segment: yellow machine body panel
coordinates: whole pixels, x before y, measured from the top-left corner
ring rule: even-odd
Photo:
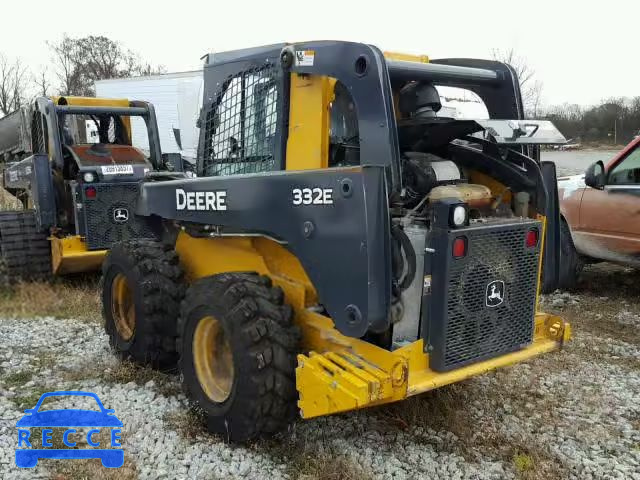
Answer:
[[[50,237],[52,257],[52,270],[54,275],[62,275],[72,273],[87,272],[99,270],[108,250],[101,250],[89,251],[86,244],[80,236],[71,236],[63,238]]]
[[[326,77],[291,74],[291,86],[288,139],[287,144],[287,170],[302,170],[327,168],[329,152],[329,106],[333,98],[333,87],[336,81]]]
[[[102,106],[125,107],[129,107],[131,102],[127,99],[96,98],[94,97],[66,96],[54,96],[56,97],[51,97],[54,104],[58,105],[63,97],[67,105],[84,106]]]
[[[429,63],[429,57],[426,55],[417,55],[395,52],[386,51],[382,53],[386,59],[398,61],[403,61],[423,63]]]
[[[309,418],[398,401],[431,390],[530,359],[541,354],[557,350],[571,337],[570,325],[558,317],[543,313],[536,314],[533,343],[521,350],[446,372],[437,372],[429,369],[429,355],[425,353],[422,339],[392,352],[363,341],[343,336],[320,321],[310,322],[309,316],[319,316],[310,311],[303,315],[303,330],[312,326],[317,329],[314,337],[318,345],[324,347],[326,353],[320,354],[313,351],[306,355],[299,355],[296,381],[299,397],[298,405],[303,418]]]
[[[175,248],[180,257],[181,263],[190,282],[208,276],[233,271],[254,271],[271,277],[275,283],[281,286],[287,296],[287,301],[296,309],[302,309],[317,303],[317,294],[309,278],[297,258],[285,248],[274,241],[261,237],[194,238],[183,232],[178,237]]]
[[[96,107],[129,107],[131,102],[127,99],[121,99],[99,98],[89,97],[67,96],[56,96],[51,98],[54,104],[58,105],[61,99],[64,99],[67,105],[75,106]],[[129,139],[131,138],[131,122],[128,116],[121,117],[122,122],[128,133]]]
[[[330,318],[317,312],[313,308],[318,302],[316,291],[298,259],[282,245],[266,237],[231,237],[195,238],[181,231],[176,242],[176,250],[190,282],[207,276],[233,271],[254,271],[268,276],[284,291],[286,300],[294,309],[296,323],[302,331],[302,351],[308,353],[298,355],[298,366],[296,370],[296,384],[299,395],[298,405],[303,419],[393,402],[502,367],[516,363],[559,348],[570,338],[570,325],[558,317],[542,313],[536,313],[533,343],[521,350],[447,372],[435,372],[429,368],[429,355],[425,353],[422,339],[392,352],[357,338],[347,337],[336,330]]]

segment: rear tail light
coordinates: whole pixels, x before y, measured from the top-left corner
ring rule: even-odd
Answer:
[[[537,229],[530,229],[526,234],[526,242],[525,242],[527,247],[532,248],[537,246],[539,238],[539,233]]]
[[[85,196],[89,199],[93,199],[97,197],[97,191],[95,187],[90,186],[85,189]]]
[[[458,237],[454,239],[452,250],[452,254],[454,258],[462,258],[466,256],[467,252],[467,237]]]

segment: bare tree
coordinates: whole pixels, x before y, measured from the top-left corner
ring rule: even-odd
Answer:
[[[541,106],[543,85],[540,80],[535,80],[532,85],[527,87],[529,96],[528,105],[528,113],[534,118],[538,117],[540,110]],[[525,109],[527,104],[524,99],[525,105]]]
[[[83,77],[82,58],[77,42],[65,34],[60,41],[55,43],[51,42],[46,43],[54,55],[53,62],[55,66],[55,73],[60,83],[59,91],[63,95],[82,95],[86,94],[88,87]]]
[[[124,47],[120,43],[103,36],[90,36],[78,38],[73,38],[65,35],[58,43],[49,43],[50,48],[54,54],[56,67],[56,73],[59,79],[62,93],[66,95],[93,95],[94,81],[112,78],[119,78],[162,71],[163,67],[154,67],[141,61],[138,55]]]
[[[525,58],[517,54],[518,53],[512,48],[508,50],[495,49],[491,51],[494,59],[511,65],[515,71],[518,77],[522,98],[526,113],[530,116],[537,116],[541,105],[543,85],[541,81],[535,78],[535,71],[530,67]]]
[[[39,70],[39,72],[34,77],[34,82],[36,89],[36,95],[41,96],[48,96],[51,88],[51,83],[49,79],[48,72],[48,68],[44,67]]]
[[[166,67],[162,65],[153,65],[148,63],[144,63],[138,59],[138,63],[132,71],[134,75],[145,76],[155,75],[160,74],[166,73]]]
[[[25,100],[25,93],[28,77],[28,70],[18,58],[13,62],[9,60],[2,54],[0,54],[0,111],[4,116],[20,108]]]

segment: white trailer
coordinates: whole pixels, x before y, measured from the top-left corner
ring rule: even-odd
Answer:
[[[197,155],[197,150],[199,130],[196,125],[202,103],[203,89],[203,78],[202,71],[185,72],[162,74],[158,75],[95,81],[96,96],[106,98],[126,98],[132,100],[148,101],[154,105],[157,119],[162,153],[181,153],[184,157],[195,159]],[[143,120],[139,126],[136,122],[138,119],[132,118],[133,144],[141,149],[148,149],[146,131]]]

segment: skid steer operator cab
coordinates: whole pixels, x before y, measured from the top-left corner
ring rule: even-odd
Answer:
[[[116,286],[125,275],[129,285],[143,284],[144,276],[126,276],[126,266],[134,262],[124,247],[113,250],[104,266],[106,330],[123,356],[164,366],[178,357],[188,395],[206,411],[211,429],[239,440],[283,428],[292,402],[306,418],[395,401],[555,349],[569,338],[570,328],[562,319],[536,311],[545,243],[555,256],[558,209],[554,201],[555,173],[535,160],[535,145],[565,142],[550,122],[524,120],[518,81],[512,67],[498,62],[463,59],[438,60],[384,52],[365,44],[325,41],[267,46],[208,55],[204,69],[204,103],[201,113],[197,179],[142,184],[137,213],[162,223],[168,234],[163,248],[138,245],[139,251],[164,251],[173,245],[162,261],[173,267],[166,298],[186,289],[179,320],[139,313],[133,318],[117,311],[129,296]],[[461,87],[474,93],[485,105],[490,119],[462,120],[445,116],[438,89],[442,87]],[[138,333],[123,339],[117,332],[134,322]],[[174,344],[155,332],[150,340],[140,332],[170,331]]]

